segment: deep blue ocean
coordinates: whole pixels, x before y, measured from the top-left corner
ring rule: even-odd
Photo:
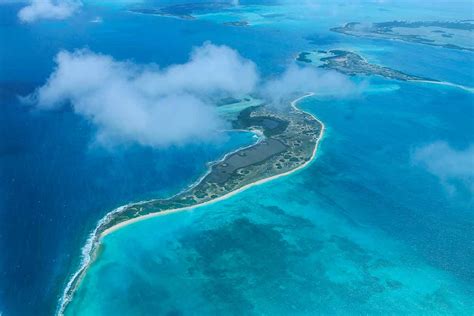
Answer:
[[[225,201],[190,211],[140,222],[106,236],[99,258],[91,267],[68,310],[70,315],[221,314],[333,314],[377,314],[472,315],[474,290],[474,206],[472,177],[465,180],[442,179],[414,160],[414,151],[430,144],[443,142],[460,153],[474,143],[474,94],[457,88],[420,83],[407,83],[376,77],[353,77],[353,81],[361,87],[360,94],[345,99],[314,96],[302,102],[301,107],[317,116],[328,127],[313,164],[294,174],[248,190]],[[43,21],[29,25],[19,23],[16,14],[22,4],[0,3],[0,315],[53,315],[67,280],[79,265],[82,246],[99,219],[114,208],[129,202],[172,195],[194,182],[206,169],[206,163],[254,141],[250,133],[227,133],[215,142],[154,150],[138,146],[110,150],[93,145],[94,127],[68,109],[41,112],[19,102],[18,96],[27,95],[44,82],[54,68],[54,56],[61,50],[84,48],[141,64],[154,63],[164,66],[186,61],[192,48],[206,41],[230,46],[257,65],[263,77],[280,74],[301,50],[342,48],[358,52],[369,61],[415,75],[474,87],[474,53],[403,42],[357,38],[329,32],[329,28],[354,20],[362,21],[473,19],[470,3],[357,2],[307,5],[256,5],[241,10],[239,17],[252,21],[249,27],[222,26],[223,15],[205,15],[193,21],[128,13],[126,8],[137,4],[87,1],[78,14],[64,21]],[[273,14],[275,18],[261,20],[262,14]],[[99,15],[103,23],[89,23]],[[165,3],[144,1],[141,6]]]

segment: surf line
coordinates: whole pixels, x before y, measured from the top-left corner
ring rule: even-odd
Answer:
[[[82,249],[82,260],[79,268],[72,276],[68,282],[58,303],[56,316],[63,316],[67,307],[90,266],[96,258],[97,254],[102,238],[111,233],[131,224],[151,218],[184,211],[192,210],[224,200],[229,198],[252,187],[292,174],[306,167],[313,162],[316,157],[318,148],[325,131],[325,127],[324,123],[311,113],[301,110],[296,106],[298,102],[315,94],[312,92],[297,98],[290,103],[291,107],[296,111],[306,113],[316,120],[321,126],[320,132],[313,149],[310,159],[303,164],[293,169],[286,172],[253,182],[217,198],[190,206],[162,211],[137,217],[120,223],[105,230],[99,234],[99,228],[113,216],[126,208],[139,203],[143,203],[148,201],[134,202],[119,207],[108,213],[98,222],[95,228],[89,236],[86,243]],[[179,195],[184,191],[188,190],[197,185],[205,178],[202,177],[192,185],[175,195]],[[250,146],[245,146],[225,155],[220,161],[229,155]],[[206,174],[208,174],[213,164],[211,163]]]

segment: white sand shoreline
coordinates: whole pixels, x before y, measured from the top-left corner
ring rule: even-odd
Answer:
[[[144,202],[145,201],[124,205],[115,209],[107,214],[100,220],[91,234],[82,250],[83,256],[83,261],[80,267],[73,275],[67,284],[59,303],[56,315],[60,316],[64,315],[65,309],[72,299],[70,292],[74,293],[76,290],[87,270],[95,258],[95,253],[102,239],[106,236],[124,227],[150,218],[167,215],[183,211],[191,210],[218,202],[229,198],[252,187],[271,181],[275,179],[289,175],[304,168],[314,161],[320,142],[323,137],[325,129],[325,124],[312,114],[297,108],[296,104],[300,101],[306,98],[314,95],[314,93],[309,93],[292,101],[291,106],[294,110],[306,113],[315,119],[321,126],[321,130],[312,152],[310,159],[300,166],[292,170],[253,182],[217,198],[206,202],[190,206],[153,213],[137,217],[120,223],[103,231],[98,237],[97,231],[104,221],[114,214],[129,206]],[[183,191],[185,191],[197,185],[204,179],[205,175],[199,179]],[[220,161],[229,155],[243,148],[240,148],[235,151],[226,154]],[[208,169],[206,176],[210,171]]]
[[[117,230],[134,223],[151,218],[194,209],[209,205],[232,197],[233,196],[254,186],[259,185],[290,174],[299,170],[307,166],[315,158],[318,146],[324,132],[325,127],[323,123],[310,113],[304,112],[309,114],[321,124],[321,131],[312,153],[312,155],[309,160],[300,166],[292,170],[253,182],[217,198],[198,204],[181,208],[172,209],[140,216],[120,223],[103,231],[99,237],[102,238]],[[303,111],[294,106],[297,102],[307,97],[314,95],[313,93],[303,96],[291,102],[291,106],[298,111]]]

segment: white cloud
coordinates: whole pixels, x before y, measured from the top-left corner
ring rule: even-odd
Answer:
[[[322,70],[312,67],[301,67],[292,63],[281,76],[267,82],[262,89],[262,94],[275,105],[280,106],[286,103],[296,93],[302,93],[313,92],[320,95],[328,95],[342,97],[347,96],[356,92],[356,86],[348,77],[333,71]]]
[[[424,146],[417,149],[413,152],[412,157],[414,163],[423,167],[429,172],[439,178],[449,191],[453,192],[457,185],[461,184],[468,188],[471,192],[474,192],[474,143],[465,149],[461,150],[453,148],[446,142],[439,141]]]
[[[27,23],[31,23],[41,19],[64,19],[72,15],[83,4],[78,0],[31,0],[31,3],[27,6],[23,8],[18,12],[18,16],[21,21]]]
[[[96,17],[91,20],[90,19],[90,23],[102,23],[103,21],[102,17],[98,16]]]
[[[300,93],[313,92],[326,95],[345,95],[354,91],[355,85],[346,77],[334,72],[300,67],[292,65],[279,77],[261,85],[257,69],[254,63],[240,56],[238,52],[226,46],[218,46],[208,43],[193,50],[188,62],[161,69],[158,65],[139,65],[129,61],[117,61],[110,56],[98,54],[87,50],[79,50],[74,52],[62,51],[56,57],[56,67],[44,85],[24,99],[42,110],[53,110],[68,105],[78,114],[92,122],[97,130],[96,141],[105,146],[135,143],[145,146],[159,147],[212,140],[227,123],[219,116],[215,105],[219,99],[226,97],[240,97],[247,94],[256,93],[263,95],[271,104],[282,106],[288,105],[291,98]]]
[[[97,141],[106,145],[135,142],[147,146],[158,147],[212,139],[225,123],[219,118],[215,109],[213,99],[228,96],[236,96],[252,92],[257,84],[258,76],[255,65],[250,61],[243,58],[235,51],[227,47],[205,44],[193,51],[188,62],[162,69],[155,65],[138,65],[131,62],[116,61],[112,57],[83,50],[73,52],[61,51],[56,58],[56,68],[45,84],[27,98],[40,109],[55,109],[69,103],[76,113],[92,121],[97,128]]]

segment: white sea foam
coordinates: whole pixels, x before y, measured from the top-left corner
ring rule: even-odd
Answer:
[[[85,271],[90,264],[93,259],[94,250],[97,246],[99,242],[99,237],[97,233],[100,226],[111,220],[113,215],[122,211],[134,204],[126,204],[128,205],[121,206],[106,214],[97,224],[94,230],[90,234],[85,244],[81,250],[81,261],[79,269],[74,273],[69,281],[66,286],[62,296],[59,302],[59,307],[57,311],[57,315],[63,315],[67,304],[71,301],[73,292],[74,292],[73,286],[78,283],[78,278],[81,278],[83,271]]]

